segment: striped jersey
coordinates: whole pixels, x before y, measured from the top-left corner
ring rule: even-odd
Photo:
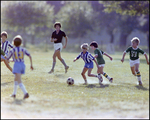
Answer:
[[[30,54],[25,48],[21,47],[16,47],[12,49],[9,53],[7,57],[8,61],[12,56],[14,62],[24,62],[24,55],[25,55],[29,56]]]
[[[88,52],[87,51],[84,55],[83,52],[82,52],[78,55],[77,59],[81,58],[80,57],[85,61],[83,62],[88,63],[92,62],[92,60],[96,59]]]
[[[9,47],[12,48],[13,48],[13,45],[10,43],[11,42],[6,40],[4,43],[1,41],[1,48],[4,52],[6,54],[10,53],[9,52]]]

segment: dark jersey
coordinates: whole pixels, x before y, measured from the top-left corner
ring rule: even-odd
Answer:
[[[56,29],[52,34],[51,38],[56,38],[58,40],[53,43],[61,43],[62,42],[62,38],[65,37],[66,37],[66,36],[65,32],[64,32],[60,30],[58,34],[56,33]]]
[[[94,52],[95,56],[97,53],[98,57],[96,58],[97,60],[98,65],[105,64],[105,59],[104,61],[103,56],[104,52],[101,50],[97,48],[96,48]]]
[[[139,58],[139,53],[144,54],[144,51],[139,48],[135,49],[131,47],[130,47],[124,52],[127,52],[128,53],[129,51],[130,57],[131,60],[135,60]]]

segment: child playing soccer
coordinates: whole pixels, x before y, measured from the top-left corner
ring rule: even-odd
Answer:
[[[124,62],[124,58],[127,52],[128,53],[129,51],[130,55],[130,63],[131,71],[134,76],[137,76],[138,82],[140,86],[142,86],[141,73],[140,75],[139,66],[140,62],[139,57],[139,53],[145,54],[143,55],[145,56],[148,66],[149,64],[149,63],[147,55],[142,49],[138,48],[138,46],[140,42],[139,38],[138,37],[134,37],[131,41],[131,46],[125,51],[124,52],[121,60],[122,64]]]
[[[94,51],[95,56],[93,57],[97,59],[98,67],[99,65],[98,70],[98,77],[100,77],[101,78],[100,85],[103,80],[101,74],[106,77],[109,81],[110,82],[112,83],[113,82],[113,78],[110,77],[104,72],[103,71],[105,64],[105,60],[103,59],[103,55],[105,55],[110,58],[111,61],[112,59],[112,57],[107,54],[108,53],[101,51],[103,50],[98,49],[98,43],[96,41],[92,41],[90,44],[92,50],[94,50]]]
[[[77,57],[72,61],[74,62],[80,58],[80,57],[84,60],[85,64],[83,70],[81,74],[85,82],[84,85],[87,85],[87,80],[85,74],[87,71],[88,69],[88,76],[91,77],[99,77],[97,75],[91,74],[91,72],[93,68],[93,60],[96,64],[98,69],[98,65],[94,57],[87,51],[89,46],[87,45],[89,44],[85,43],[81,45],[82,52],[77,56],[79,57]]]
[[[18,84],[19,86],[23,92],[24,94],[23,100],[24,99],[25,99],[29,97],[29,94],[28,94],[26,89],[24,85],[21,80],[21,75],[24,74],[25,74],[25,68],[24,59],[24,55],[27,55],[30,59],[31,67],[30,67],[33,71],[32,60],[30,53],[25,49],[26,48],[20,47],[20,46],[22,42],[22,37],[19,35],[18,35],[14,37],[13,42],[13,43],[15,46],[9,53],[7,57],[8,61],[11,57],[12,55],[13,59],[14,63],[15,61],[13,68],[13,74],[15,74],[14,83],[14,90],[12,95],[10,96],[14,98],[16,97],[17,89]]]
[[[2,45],[1,43],[1,48],[4,52],[6,55],[7,56],[9,52],[9,48],[13,48],[13,46],[10,42],[6,40],[8,35],[6,31],[3,31],[1,34],[1,41]]]

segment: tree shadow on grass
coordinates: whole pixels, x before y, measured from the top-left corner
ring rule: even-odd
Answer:
[[[135,87],[139,89],[140,90],[148,91],[149,89],[143,86],[136,85]]]
[[[13,81],[9,82],[1,83],[1,86],[5,86],[9,84],[10,83],[15,82]]]

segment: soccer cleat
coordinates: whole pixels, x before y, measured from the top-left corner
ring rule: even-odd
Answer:
[[[142,81],[139,81],[139,85],[142,86]]]
[[[108,81],[112,83],[113,82],[113,78],[109,78],[111,79]]]
[[[83,85],[87,85],[86,81],[84,84],[83,82]]]
[[[68,65],[65,69],[65,73],[67,73],[67,71],[69,68],[69,67]]]
[[[25,99],[29,97],[29,94],[27,93],[25,94],[23,99]]]
[[[16,98],[16,95],[12,94],[12,95],[9,96],[15,98]]]
[[[52,68],[48,73],[50,74],[54,72],[54,70]]]

